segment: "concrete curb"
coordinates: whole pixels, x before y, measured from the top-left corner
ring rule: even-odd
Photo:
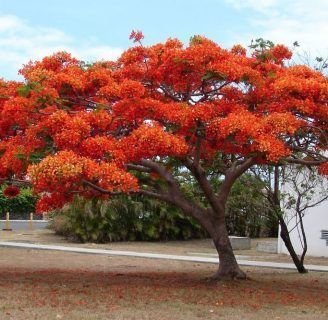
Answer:
[[[45,220],[0,220],[0,231],[2,228],[2,230],[9,226],[11,230],[17,231],[43,229],[47,228],[49,224],[49,221]]]
[[[0,242],[0,247],[20,248],[25,249],[50,250],[69,252],[77,253],[90,254],[104,255],[113,256],[125,256],[141,258],[161,259],[183,261],[206,263],[212,263],[216,264],[219,262],[218,258],[212,258],[192,256],[184,256],[164,254],[147,253],[143,253],[131,251],[127,251],[109,250],[99,249],[83,248],[63,246],[53,245],[48,245],[34,244],[15,242]],[[270,262],[260,261],[238,260],[238,263],[243,266],[262,267],[266,268],[285,269],[294,270],[296,269],[294,265],[290,263],[286,263]],[[306,265],[306,267],[309,271],[328,272],[328,266],[310,265]]]

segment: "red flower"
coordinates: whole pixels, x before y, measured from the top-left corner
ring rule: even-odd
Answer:
[[[15,197],[20,193],[20,189],[15,186],[8,186],[3,192],[3,193],[7,198],[11,198]]]
[[[136,42],[140,42],[144,37],[141,31],[138,31],[132,30],[131,35],[130,33],[129,39],[134,41],[136,44]]]
[[[323,175],[328,176],[328,163],[324,163],[319,166],[319,170],[318,170],[321,175]]]

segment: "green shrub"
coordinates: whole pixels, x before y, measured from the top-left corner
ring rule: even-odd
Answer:
[[[52,214],[51,223],[52,228],[58,233],[75,239],[82,242],[90,241],[103,243],[113,241],[130,241],[183,240],[194,238],[203,238],[207,235],[198,224],[190,218],[185,217],[179,210],[155,200],[151,200],[140,197],[119,196],[109,201],[97,199],[88,200],[81,198],[76,198],[72,204]]]
[[[6,212],[10,212],[10,219],[29,219],[29,214],[35,211],[35,205],[38,198],[33,194],[31,189],[25,188],[21,189],[20,194],[13,198],[8,198],[2,194],[5,187],[4,185],[0,190],[0,214],[2,219],[4,219]]]
[[[54,214],[52,225],[56,232],[83,242],[90,241],[96,242],[145,240],[149,241],[160,240],[180,240],[196,238],[203,238],[207,236],[198,223],[182,214],[180,210],[174,207],[156,200],[139,196],[131,196],[123,195],[108,201],[96,199],[88,200],[78,198],[70,205]],[[257,180],[254,176],[247,174],[236,181],[231,191],[226,207],[226,216],[227,228],[230,235],[255,237],[264,236],[276,236],[278,223],[271,211],[269,202],[263,195],[264,182]],[[203,202],[202,193],[197,189],[197,185],[190,182],[183,185],[185,195],[199,203],[205,207],[207,202]],[[220,187],[221,181],[214,178],[211,182],[215,189]]]
[[[272,211],[271,206],[266,197],[264,197],[262,189],[264,188],[265,184],[254,177],[250,175],[244,175],[243,177],[239,178],[233,186],[226,205],[226,221],[229,234],[239,236],[259,237],[260,236],[276,236],[278,233],[278,221]]]

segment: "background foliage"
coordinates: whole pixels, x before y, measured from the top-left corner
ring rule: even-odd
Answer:
[[[152,199],[148,199],[138,196],[132,197],[123,195],[109,200],[76,198],[70,206],[65,206],[64,208],[53,213],[52,227],[56,232],[83,242],[89,241],[98,242],[121,241],[125,240],[130,241],[139,240],[143,241],[166,240],[183,240],[206,237],[206,233],[193,219],[186,217],[177,209]]]
[[[264,182],[258,180],[252,175],[248,174],[238,179],[232,188],[230,195],[227,202],[226,215],[227,229],[228,227],[229,234],[240,236],[259,237],[267,236],[272,237],[277,237],[278,233],[278,228],[279,222],[268,200],[265,196],[264,189]]]
[[[31,189],[27,188],[25,189],[21,188],[20,194],[12,198],[8,198],[2,194],[6,186],[3,186],[0,190],[0,211],[1,219],[5,219],[6,212],[10,212],[10,219],[29,219],[30,212],[35,212],[35,205],[38,197],[33,194]],[[36,218],[42,218],[42,216],[36,216]]]
[[[194,219],[184,216],[179,209],[156,200],[140,196],[130,196],[122,195],[109,200],[76,198],[72,204],[52,213],[52,222],[51,227],[58,233],[82,242],[91,241],[95,242],[128,241],[186,240],[207,237],[207,234]],[[227,205],[226,216],[227,224],[230,235],[255,237],[264,236],[277,236],[278,223],[271,211],[266,199],[261,192],[262,183],[250,175],[246,175],[237,181],[233,188]],[[191,197],[201,197],[197,192],[197,186],[190,181],[183,184],[185,194]],[[221,184],[217,181],[212,184]]]

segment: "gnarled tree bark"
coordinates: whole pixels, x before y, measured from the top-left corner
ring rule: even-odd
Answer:
[[[253,159],[247,159],[246,161],[239,163],[236,162],[226,173],[225,178],[218,193],[216,194],[208,180],[205,172],[199,163],[189,160],[184,164],[192,172],[210,205],[208,209],[203,208],[190,199],[187,199],[181,191],[178,183],[170,172],[158,163],[148,160],[142,160],[141,165],[152,170],[158,174],[166,181],[168,189],[166,193],[161,193],[144,190],[142,193],[146,195],[155,197],[175,205],[181,209],[185,214],[191,216],[196,219],[209,234],[213,240],[215,246],[219,256],[219,267],[213,278],[217,280],[224,279],[246,279],[246,274],[240,268],[235,257],[227,231],[225,219],[225,207],[228,196],[234,181],[246,171],[253,163]]]

